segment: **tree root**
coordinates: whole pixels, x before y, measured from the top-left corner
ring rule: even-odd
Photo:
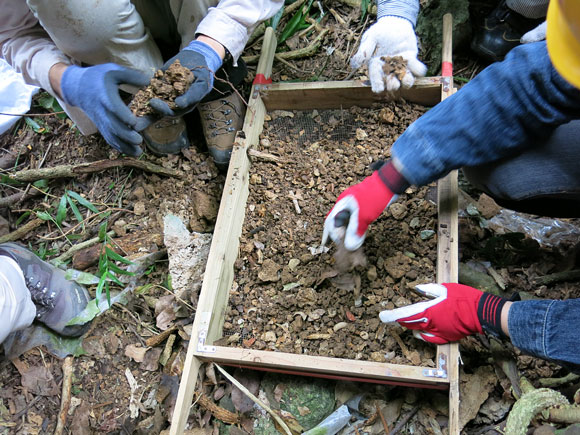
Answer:
[[[20,182],[32,182],[44,179],[64,178],[75,177],[86,174],[103,171],[108,169],[120,167],[130,167],[139,169],[156,174],[178,178],[182,178],[183,174],[175,170],[162,167],[149,162],[128,158],[122,158],[113,160],[103,160],[87,163],[83,163],[75,165],[65,165],[48,168],[23,170],[7,176],[12,180]]]
[[[532,420],[537,414],[548,408],[559,405],[570,405],[565,396],[554,390],[546,388],[541,388],[526,393],[515,403],[508,417],[504,435],[525,435]]]

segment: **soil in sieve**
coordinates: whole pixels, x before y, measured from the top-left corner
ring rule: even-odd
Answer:
[[[319,253],[324,219],[342,191],[372,173],[371,164],[389,157],[391,145],[406,128],[425,111],[424,107],[399,101],[368,109],[335,110],[294,112],[276,111],[268,115],[260,141],[260,151],[280,156],[282,161],[276,164],[254,159],[250,171],[250,190],[240,245],[224,328],[224,337],[217,344],[265,350],[405,364],[433,366],[435,347],[414,338],[411,332],[396,325],[382,325],[378,316],[380,311],[404,306],[420,300],[412,290],[416,284],[434,281],[436,262],[436,192],[433,186],[410,188],[369,228],[364,246],[366,264],[346,273],[339,273],[334,256],[336,245],[327,252]]]

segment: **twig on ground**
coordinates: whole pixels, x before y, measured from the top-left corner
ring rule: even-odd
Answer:
[[[292,433],[282,418],[273,411],[259,399],[255,396],[245,387],[238,381],[232,376],[217,364],[214,363],[215,367],[231,382],[241,391],[245,394],[255,403],[261,407],[269,413],[286,433],[288,435],[292,435]]]
[[[326,35],[329,31],[329,29],[324,29],[312,42],[311,44],[306,47],[299,49],[281,53],[277,53],[277,57],[278,56],[286,60],[308,57],[314,54],[318,49],[320,45],[322,40]],[[260,55],[249,56],[243,57],[244,61],[248,64],[254,64],[258,62]]]
[[[73,246],[64,253],[52,261],[63,262],[73,257],[75,253],[81,250],[99,243],[100,239],[99,237],[96,237],[79,243]],[[107,232],[107,236],[112,237],[115,235],[115,231],[111,230],[112,231]]]
[[[1,237],[0,238],[0,243],[3,243],[17,240],[26,235],[36,228],[41,225],[44,221],[40,219],[35,219],[28,222],[20,227],[14,231]]]
[[[71,392],[74,356],[67,356],[64,361],[62,367],[63,375],[62,390],[60,411],[58,416],[57,423],[54,433],[54,435],[61,435],[64,429],[71,400]]]
[[[75,177],[86,174],[98,172],[113,168],[124,167],[131,167],[141,169],[148,172],[178,178],[182,178],[183,174],[178,171],[160,166],[149,162],[128,158],[122,158],[113,160],[103,160],[87,163],[83,163],[75,165],[63,165],[50,168],[23,170],[7,176],[14,181],[27,182],[33,182],[42,179],[49,179]]]
[[[43,192],[38,189],[26,192],[24,191],[20,192],[4,197],[0,198],[0,207],[7,207],[19,202],[21,202],[25,199],[40,195]]]
[[[360,9],[362,1],[360,0],[338,0],[342,3],[349,6]],[[367,11],[369,14],[376,15],[377,11],[377,6],[373,3],[375,2],[369,2],[369,5]]]
[[[376,410],[380,418],[385,431],[385,433],[389,433],[390,430],[387,422],[381,411],[379,406],[377,404],[376,406]]]
[[[220,420],[225,423],[230,424],[238,424],[241,422],[241,418],[236,414],[217,405],[206,396],[203,393],[195,391],[194,396],[198,405],[211,413],[216,419]]]
[[[559,272],[539,277],[535,279],[535,283],[539,285],[548,285],[564,281],[572,281],[580,279],[580,269],[568,270],[570,271]]]
[[[261,160],[276,163],[280,163],[284,161],[278,156],[260,151],[253,148],[249,148],[247,152],[249,156]]]
[[[291,190],[289,195],[292,200],[294,206],[297,214],[301,214],[301,209],[298,203],[298,201],[293,191]]]
[[[397,434],[408,421],[416,414],[419,409],[419,405],[417,405],[400,421],[399,421],[391,432],[389,432],[389,435],[393,435]]]

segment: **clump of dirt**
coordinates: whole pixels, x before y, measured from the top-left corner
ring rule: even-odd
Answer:
[[[380,58],[384,62],[383,69],[385,76],[392,75],[396,77],[400,81],[402,81],[406,73],[407,69],[407,61],[403,57],[399,56],[390,57],[384,56]]]
[[[137,116],[143,116],[148,115],[154,112],[148,102],[155,97],[166,102],[171,110],[176,108],[175,99],[185,93],[194,80],[194,75],[191,70],[181,65],[180,61],[177,58],[166,71],[159,70],[155,73],[148,86],[138,91],[135,95],[129,106],[133,113]]]
[[[355,268],[343,274],[333,255],[334,248],[320,252],[324,218],[342,191],[372,173],[370,164],[390,156],[389,147],[405,128],[425,111],[422,106],[393,101],[376,108],[303,112],[275,111],[267,121],[260,142],[260,151],[279,154],[284,162],[275,165],[264,161],[254,161],[250,173],[250,188],[242,234],[240,254],[236,263],[236,278],[230,294],[222,344],[293,353],[418,365],[433,365],[434,347],[413,338],[411,332],[402,330],[399,326],[381,324],[378,315],[380,311],[407,305],[420,299],[410,291],[417,283],[432,282],[435,278],[436,244],[435,230],[437,213],[436,204],[427,198],[429,187],[419,189],[411,188],[370,227],[364,246],[365,263],[361,256]],[[393,113],[392,122],[387,122],[381,108]]]

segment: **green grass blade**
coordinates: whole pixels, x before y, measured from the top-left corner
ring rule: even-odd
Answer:
[[[82,205],[92,211],[96,213],[98,213],[99,212],[97,208],[89,201],[73,191],[67,190],[66,193],[76,200]]]

